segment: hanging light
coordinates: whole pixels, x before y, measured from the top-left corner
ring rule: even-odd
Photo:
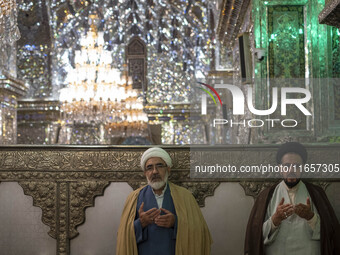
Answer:
[[[104,34],[101,32],[97,32],[97,28],[92,24],[89,32],[80,39],[81,50],[75,52],[75,68],[68,72],[68,86],[60,90],[60,101],[63,103],[61,108],[63,123],[67,125],[88,124],[103,125],[107,132],[107,140],[111,137],[120,136],[146,136],[147,116],[143,111],[143,105],[142,98],[132,87],[132,79],[128,77],[126,64],[122,72],[111,67],[112,59],[111,52],[104,50]]]

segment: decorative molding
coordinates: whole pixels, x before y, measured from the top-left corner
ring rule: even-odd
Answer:
[[[142,186],[147,184],[144,179],[144,182],[136,181],[129,181],[127,182],[132,189],[135,190]]]
[[[36,150],[32,148],[27,150],[14,150],[8,151],[4,150],[0,150],[0,174],[1,174],[8,170],[12,171],[15,170],[32,171],[41,174],[41,178],[47,173],[56,177],[66,171],[68,175],[72,174],[76,180],[85,172],[82,171],[92,171],[87,174],[93,174],[93,171],[105,173],[114,175],[113,170],[123,171],[127,173],[134,171],[141,172],[140,167],[140,158],[143,152],[142,150],[116,150],[92,151],[87,149],[85,150],[52,150],[47,148],[45,149]],[[182,150],[181,153],[168,151],[170,155],[174,161],[174,169],[190,169],[189,150]],[[22,176],[23,172],[12,173],[18,177],[29,178],[31,175]],[[121,174],[116,176],[122,178],[123,178],[123,172],[118,172]],[[34,178],[39,178],[39,176],[34,176]],[[76,175],[73,173],[79,173]]]
[[[243,21],[250,3],[250,0],[223,0],[221,6],[220,10],[219,21],[217,29],[217,35],[220,42],[224,45],[228,45],[233,44],[238,34]]]
[[[57,240],[56,255],[70,255],[70,240],[78,235],[76,227],[85,221],[85,209],[94,205],[95,196],[103,195],[105,187],[111,182],[126,182],[134,189],[146,184],[145,176],[139,166],[141,154],[149,147],[139,146],[91,146],[87,147],[81,146],[0,146],[0,182],[18,182],[23,189],[25,194],[33,197],[33,204],[42,209],[42,222],[50,227],[48,234]],[[190,177],[190,163],[213,164],[221,160],[225,163],[237,166],[243,165],[266,164],[274,164],[276,145],[266,145],[262,146],[222,146],[212,147],[196,146],[192,148],[188,146],[172,147],[164,147],[169,153],[174,162],[169,180],[190,190],[202,208],[205,204],[205,198],[212,195],[221,182],[239,182],[245,191],[246,195],[256,197],[259,192],[273,183],[271,179],[250,181],[233,178],[225,178],[215,179]],[[332,145],[308,145],[307,149],[310,156],[310,163],[336,162],[340,157],[340,145]],[[325,189],[333,180],[338,182],[340,178],[318,181],[314,182]],[[198,154],[198,161],[192,157]]]
[[[96,196],[100,196],[104,194],[104,189],[109,185],[109,181],[82,181],[80,182],[74,182],[70,184],[70,198],[69,213],[70,217],[69,228],[69,238],[71,239],[75,237],[79,234],[76,229],[77,226],[85,222],[85,208],[94,206],[94,200]]]
[[[3,93],[7,92],[8,93],[17,97],[23,96],[26,95],[27,91],[28,90],[23,81],[13,77],[6,73],[0,77],[0,92]]]
[[[23,189],[25,195],[30,195],[33,199],[33,205],[38,207],[42,209],[42,222],[51,228],[48,234],[55,239],[57,238],[56,230],[57,231],[56,217],[57,211],[56,197],[57,195],[57,182],[48,181],[44,182],[45,181],[20,181],[19,184]]]
[[[219,186],[220,182],[212,182],[206,181],[208,182],[196,182],[198,183],[192,182],[182,182],[178,183],[179,185],[184,187],[191,191],[197,202],[200,207],[204,207],[205,205],[205,198],[209,196],[213,196],[216,189]]]
[[[275,181],[241,181],[239,184],[242,186],[247,196],[252,196],[255,200],[260,193],[260,192],[269,187],[273,185],[274,185]]]
[[[23,123],[28,123],[36,121],[49,122],[53,121],[57,122],[60,117],[60,102],[56,100],[52,100],[30,99],[22,99],[18,101],[18,122]]]
[[[69,205],[69,184],[64,182],[62,183],[58,183],[57,186],[58,193],[57,194],[57,205],[58,203],[57,212],[57,254],[60,255],[66,255],[70,254],[70,240],[68,235],[69,231],[69,222],[70,224],[69,215],[70,210]]]
[[[57,240],[57,254],[69,254],[69,241],[78,235],[76,227],[85,221],[85,210],[86,208],[94,205],[94,200],[96,196],[103,195],[105,187],[110,183],[107,181],[95,181],[65,182],[47,182],[21,181],[19,183],[23,189],[25,195],[30,195],[33,199],[33,205],[42,209],[42,222],[50,227],[49,235]]]
[[[340,29],[340,19],[339,21],[340,13],[340,0],[335,0],[327,2],[325,7],[321,12],[318,17],[319,19],[319,23],[321,24],[325,24],[336,27]]]

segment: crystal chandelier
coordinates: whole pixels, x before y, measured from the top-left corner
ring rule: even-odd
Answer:
[[[17,25],[17,17],[16,0],[4,0],[0,1],[0,44],[10,44],[20,39],[20,33],[19,29]]]
[[[191,143],[188,135],[177,135],[185,132],[189,133],[187,127],[193,121],[183,112],[192,100],[193,94],[190,88],[196,85],[196,74],[200,71],[203,76],[208,77],[208,73],[214,65],[214,58],[213,51],[216,41],[213,30],[215,26],[215,17],[218,13],[216,1],[205,0],[190,2],[186,1],[140,0],[123,0],[117,1],[105,0],[83,1],[81,6],[79,1],[69,1],[75,12],[69,11],[64,15],[64,7],[59,0],[51,0],[52,10],[60,10],[54,14],[55,18],[51,19],[55,42],[55,49],[59,53],[56,63],[53,67],[54,72],[59,78],[56,82],[57,86],[63,86],[65,74],[69,65],[73,64],[72,52],[67,53],[65,46],[73,49],[77,47],[80,30],[89,30],[89,18],[94,12],[97,16],[97,27],[104,32],[104,49],[110,50],[113,60],[113,66],[121,70],[126,58],[126,47],[133,37],[137,36],[144,41],[147,53],[145,71],[146,78],[145,97],[147,104],[143,105],[146,112],[150,106],[157,108],[158,112],[152,115],[148,112],[150,128],[150,133],[154,125],[161,126],[162,132],[168,136],[164,140],[162,135],[163,144],[186,144]],[[166,108],[179,108],[178,103],[184,107],[174,113],[166,111]],[[157,115],[155,120],[150,120]]]
[[[60,91],[60,100],[62,103],[61,109],[63,122],[62,125],[71,125],[76,126],[83,125],[100,125],[105,128],[105,137],[102,136],[100,143],[110,143],[109,138],[116,137],[147,136],[146,132],[147,122],[147,116],[143,111],[143,102],[142,97],[138,95],[137,91],[133,89],[131,79],[127,75],[127,66],[122,72],[111,67],[112,61],[111,52],[104,49],[104,36],[103,32],[98,32],[96,27],[93,23],[94,17],[90,17],[89,21],[92,22],[90,29],[87,33],[80,38],[80,42],[81,50],[75,50],[75,68],[68,71],[68,86]]]

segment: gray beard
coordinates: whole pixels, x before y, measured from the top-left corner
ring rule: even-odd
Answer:
[[[163,180],[162,181],[152,182],[148,179],[147,182],[148,180],[148,185],[151,186],[152,189],[154,190],[158,190],[162,188],[167,182],[168,178],[168,172],[166,172],[166,175],[165,175]]]

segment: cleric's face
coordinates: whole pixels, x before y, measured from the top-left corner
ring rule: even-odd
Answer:
[[[298,183],[301,176],[301,168],[303,164],[303,160],[302,160],[301,156],[295,153],[287,153],[282,157],[281,162],[282,167],[281,174],[287,185],[291,184],[293,186]]]
[[[153,189],[157,190],[163,187],[167,181],[168,177],[169,172],[170,174],[170,169],[162,158],[156,157],[152,157],[147,160],[145,164],[145,168],[144,175],[146,176],[148,183]]]

